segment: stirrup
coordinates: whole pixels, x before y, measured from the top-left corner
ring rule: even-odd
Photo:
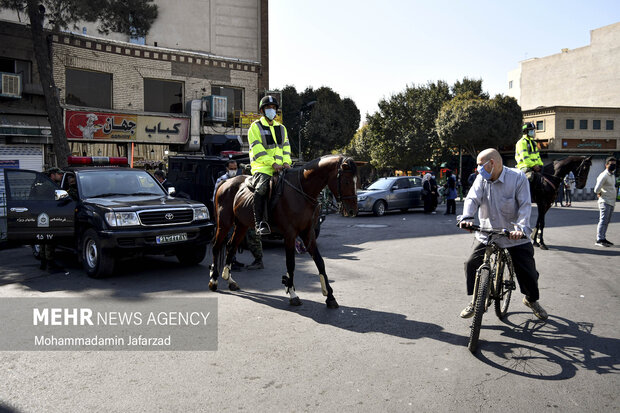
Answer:
[[[271,231],[269,226],[267,222],[263,221],[261,221],[256,227],[256,231],[258,235],[267,235],[271,234]]]

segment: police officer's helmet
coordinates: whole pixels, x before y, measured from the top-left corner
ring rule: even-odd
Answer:
[[[527,133],[527,131],[536,129],[536,128],[533,122],[525,122],[522,127],[522,131],[525,133]]]
[[[279,109],[279,105],[276,98],[270,95],[266,95],[268,96],[263,97],[260,102],[259,105],[259,112],[262,111],[264,106],[271,105],[275,105],[277,110]]]

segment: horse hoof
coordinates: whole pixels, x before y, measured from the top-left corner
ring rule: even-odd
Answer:
[[[236,291],[240,290],[240,288],[236,282],[232,282],[234,283],[229,283],[229,289],[232,291]]]
[[[209,282],[209,289],[214,292],[217,291],[217,287],[218,287],[217,283],[211,282]]]
[[[296,298],[289,299],[289,302],[291,306],[301,306],[302,304],[301,299],[300,301],[299,297],[294,297]]]
[[[328,308],[335,309],[339,308],[339,306],[335,298],[330,298],[332,299],[327,299],[326,302]]]
[[[540,246],[541,249],[544,250],[548,250],[548,247],[543,243],[541,243]]]

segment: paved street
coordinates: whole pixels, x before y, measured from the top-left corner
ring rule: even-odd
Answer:
[[[500,322],[491,310],[484,316],[479,353],[475,358],[467,349],[470,321],[457,316],[466,303],[463,266],[474,236],[456,228],[454,216],[443,216],[444,205],[437,215],[428,216],[419,211],[391,213],[379,218],[370,215],[348,218],[330,215],[322,228],[319,244],[340,309],[327,310],[313,261],[306,255],[297,255],[296,288],[304,305],[290,308],[280,282],[285,268],[281,242],[265,244],[265,270],[232,273],[243,291],[230,293],[221,279],[219,293],[207,291],[209,256],[200,267],[180,268],[174,258],[149,258],[126,263],[117,277],[101,280],[89,279],[68,256],[69,276],[40,273],[27,248],[0,251],[0,297],[43,296],[138,296],[146,299],[159,296],[219,297],[219,348],[212,352],[0,352],[0,412],[116,411],[120,412],[187,411],[519,411],[620,411],[620,213],[614,213],[607,237],[618,246],[604,249],[594,246],[598,211],[595,201],[584,201],[567,208],[554,208],[548,213],[545,239],[550,251],[535,250],[540,275],[541,303],[551,315],[546,323],[539,322],[521,302],[522,294],[516,291],[505,322]],[[252,262],[248,251],[237,257],[244,263]]]

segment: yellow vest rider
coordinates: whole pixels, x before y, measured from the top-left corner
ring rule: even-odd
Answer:
[[[541,183],[540,175],[538,174],[542,169],[543,163],[540,157],[539,151],[537,143],[534,139],[535,133],[535,125],[531,122],[527,122],[522,126],[523,136],[517,143],[515,149],[515,158],[517,163],[516,167],[524,172],[530,182],[536,185]]]
[[[291,158],[290,148],[286,128],[281,124],[274,120],[279,106],[277,100],[272,96],[265,96],[260,100],[259,111],[263,116],[252,124],[248,132],[248,140],[250,148],[250,155],[252,179],[251,183],[254,188],[254,208],[256,231],[258,235],[265,235],[271,233],[269,226],[264,217],[265,198],[269,187],[269,181],[275,172],[279,172],[284,168],[290,168]]]

